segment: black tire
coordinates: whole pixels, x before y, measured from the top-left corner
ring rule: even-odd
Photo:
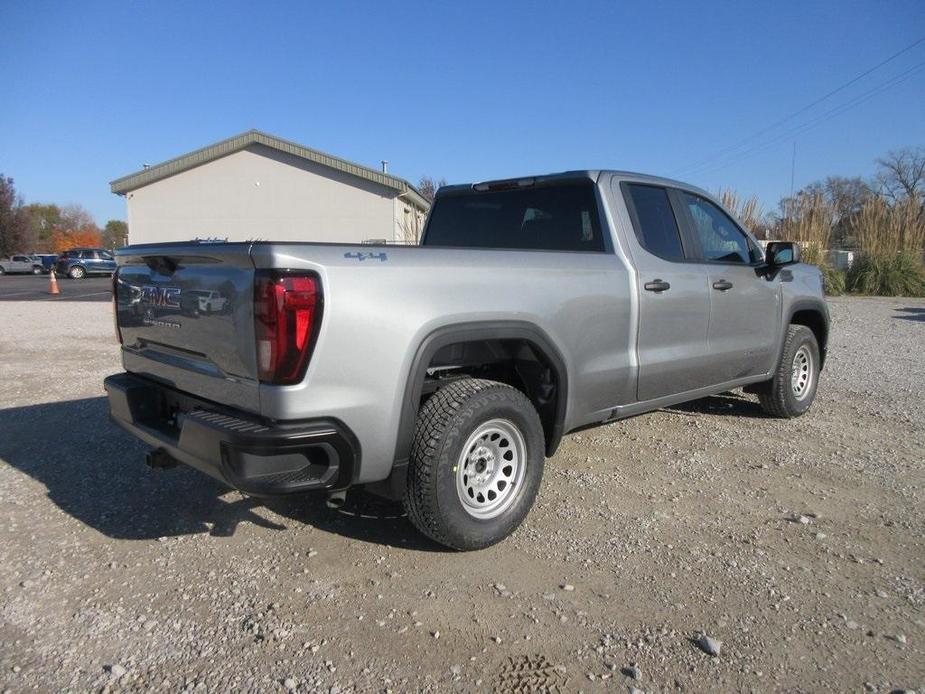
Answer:
[[[757,389],[760,403],[765,412],[772,416],[780,418],[792,418],[800,416],[806,412],[813,403],[818,385],[821,363],[818,343],[813,332],[806,326],[791,324],[788,329],[779,364],[772,379]],[[798,396],[792,384],[792,379],[795,368],[795,358],[802,348],[810,358],[809,371],[809,382],[802,393]]]
[[[72,279],[78,280],[86,277],[87,275],[86,271],[83,267],[79,266],[72,266],[68,272],[68,276]]]
[[[43,267],[41,266],[33,266],[32,273],[34,275],[39,275],[43,273]]]
[[[1,276],[7,273],[6,272],[1,266],[0,269],[0,276]]]
[[[444,386],[429,399],[419,412],[412,447],[404,504],[410,520],[420,532],[439,543],[456,550],[473,550],[490,546],[507,537],[521,524],[532,506],[541,483],[545,457],[543,429],[537,412],[523,393],[505,384],[487,380],[463,379]],[[487,423],[499,420],[516,427],[525,448],[523,477],[519,485],[511,484],[507,503],[496,517],[478,519],[467,510],[457,490],[457,471],[463,448],[471,436]]]

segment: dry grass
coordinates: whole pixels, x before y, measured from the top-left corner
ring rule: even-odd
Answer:
[[[790,202],[782,227],[783,239],[799,242],[802,250],[802,255],[805,262],[821,266],[826,265],[825,252],[829,246],[833,228],[834,211],[822,194],[800,194]]]
[[[722,205],[736,217],[747,229],[756,235],[762,221],[763,211],[757,197],[744,198],[736,191],[730,188],[719,189],[717,196]]]
[[[882,197],[873,197],[865,204],[853,222],[853,231],[861,252],[870,255],[893,255],[901,253],[919,254],[925,244],[925,217],[919,205],[914,200],[905,200],[890,206]]]

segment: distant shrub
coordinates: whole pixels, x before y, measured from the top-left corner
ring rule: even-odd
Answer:
[[[846,289],[846,277],[845,272],[834,268],[829,265],[821,265],[820,269],[822,273],[825,294],[831,296],[839,296],[845,293]]]
[[[860,257],[856,259],[847,275],[847,289],[852,292],[874,295],[891,296],[925,296],[925,266],[922,261],[922,249],[925,242],[925,216],[917,202],[911,199],[901,201],[891,205],[878,196],[867,201],[853,222],[854,229],[860,248]]]
[[[856,260],[847,274],[846,286],[849,291],[869,295],[915,297],[925,296],[925,267],[917,253],[905,251],[897,253],[881,254],[866,253]]]

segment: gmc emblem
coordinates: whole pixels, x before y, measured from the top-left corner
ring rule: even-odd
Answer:
[[[170,308],[180,308],[180,301],[181,289],[177,287],[165,287],[150,285],[141,286],[141,303],[148,306]]]

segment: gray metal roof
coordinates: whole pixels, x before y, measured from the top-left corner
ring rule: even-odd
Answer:
[[[611,174],[622,180],[637,182],[684,189],[696,192],[709,198],[714,199],[713,195],[698,187],[681,181],[654,175],[613,169],[581,169],[553,173],[536,175],[529,175],[503,179],[481,181],[473,183],[459,184],[444,186],[439,189],[437,197],[448,195],[471,192],[475,186],[488,186],[499,184],[514,183],[520,181],[531,181],[534,185],[553,184],[563,181],[586,179],[597,181],[602,174]]]
[[[426,211],[429,207],[427,200],[406,180],[262,132],[254,129],[195,151],[114,180],[110,184],[112,192],[121,195],[157,181],[242,150],[251,145],[259,144],[381,185],[396,190],[418,208]]]

